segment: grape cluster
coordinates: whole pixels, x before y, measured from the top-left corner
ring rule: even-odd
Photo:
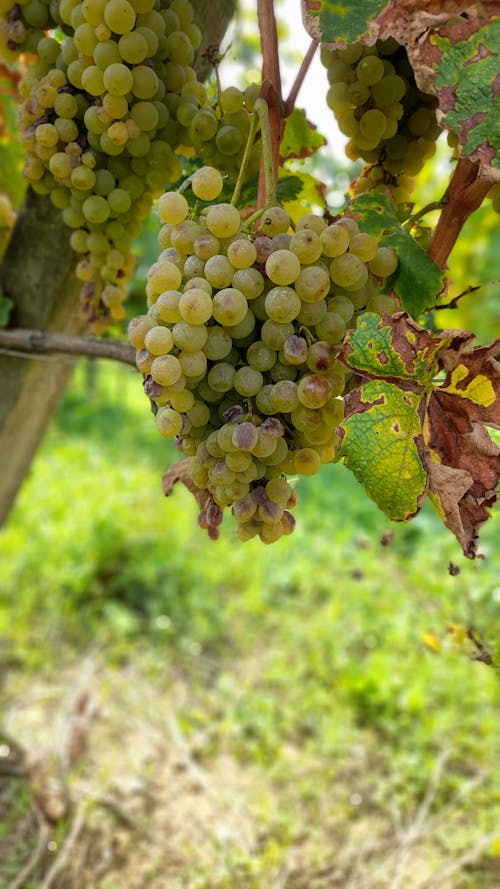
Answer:
[[[201,42],[201,31],[192,20],[192,6],[185,0],[165,0],[160,5],[151,0],[61,0],[57,9],[68,36],[62,42],[45,35],[37,43],[38,58],[19,86],[24,102],[20,112],[21,139],[26,151],[24,174],[36,192],[48,194],[72,231],[70,244],[80,258],[75,272],[82,283],[83,313],[96,332],[124,315],[125,284],[133,266],[130,243],[139,233],[142,220],[148,216],[155,196],[161,194],[168,182],[178,179],[183,169],[175,152],[182,134],[176,115],[177,102],[187,101],[192,93],[206,101],[205,93],[190,65]]]
[[[193,9],[188,0],[83,0],[32,0],[22,5],[0,0],[4,54],[14,56],[27,48],[38,56],[19,86],[23,101],[19,116],[21,140],[26,152],[24,175],[36,192],[48,194],[71,230],[70,245],[79,257],[76,273],[82,284],[82,314],[99,333],[112,321],[124,318],[125,287],[133,266],[131,245],[150,211],[153,199],[162,193],[169,182],[178,181],[183,169],[177,152],[194,149],[233,178],[238,173],[250,126],[251,111],[260,88],[251,86],[243,93],[230,86],[211,103],[192,66],[201,41],[201,31],[193,21]],[[247,172],[249,177],[258,167],[258,149],[255,145]],[[59,23],[62,37],[51,36]]]
[[[390,38],[370,46],[355,42],[342,50],[329,50],[322,48],[322,61],[326,68],[330,85],[327,95],[327,103],[334,113],[340,129],[349,139],[346,148],[347,156],[354,161],[362,157],[367,163],[353,189],[355,193],[376,189],[388,190],[397,204],[407,200],[413,187],[413,178],[421,169],[426,159],[434,153],[436,140],[441,131],[436,118],[437,98],[418,90],[405,48]]]
[[[12,0],[0,0],[0,60],[7,62],[15,61],[19,54],[25,52],[36,53],[38,43],[44,36],[44,32],[56,28],[61,22],[56,5],[48,0],[30,0],[24,3],[17,3]]]
[[[255,101],[259,97],[260,88],[259,84],[252,84],[243,91],[233,86],[221,90],[216,102],[199,108],[193,101],[182,109],[182,116],[187,125],[187,142],[194,147],[195,153],[204,163],[212,166],[225,173],[230,180],[236,180],[240,170],[244,151],[249,136],[251,117]],[[260,160],[260,143],[258,137],[254,142],[248,162],[247,179],[258,171]]]
[[[216,538],[225,507],[232,507],[242,541],[258,535],[267,544],[292,531],[295,524],[290,512],[296,497],[285,477],[289,475],[311,475],[335,457],[336,428],[342,417],[346,370],[336,357],[347,327],[361,310],[394,311],[394,300],[382,292],[384,279],[395,271],[398,262],[393,250],[380,246],[374,236],[361,232],[355,220],[346,216],[331,224],[315,214],[304,214],[293,232],[288,214],[279,205],[263,210],[257,231],[249,230],[233,204],[216,202],[223,184],[220,172],[209,166],[197,170],[189,183],[197,199],[198,215],[191,214],[184,194],[170,191],[159,197],[158,208],[163,225],[159,234],[160,256],[149,272],[147,287],[148,312],[131,320],[128,338],[137,351],[135,363],[144,376],[144,389],[154,406],[157,428],[164,437],[177,438],[178,449],[191,459],[191,480],[209,496],[199,522]]]

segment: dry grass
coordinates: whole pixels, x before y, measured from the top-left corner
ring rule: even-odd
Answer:
[[[436,810],[435,799],[448,759],[448,751],[443,751],[418,808],[410,814],[399,812],[394,798],[376,802],[377,756],[372,744],[354,749],[339,766],[334,784],[322,777],[322,763],[302,750],[284,744],[278,776],[254,762],[243,761],[221,746],[208,754],[204,738],[208,725],[188,737],[183,730],[183,713],[194,692],[188,677],[167,668],[160,677],[136,662],[105,668],[97,656],[79,661],[56,678],[32,680],[12,673],[6,684],[5,732],[27,752],[26,763],[12,741],[4,740],[1,785],[2,823],[9,825],[0,837],[0,886],[4,889],[176,889],[330,889],[457,889],[471,885],[493,889],[499,875],[492,872],[475,884],[464,881],[475,861],[489,864],[497,859],[483,857],[493,837],[484,835],[454,847],[447,842],[450,831],[460,834],[461,807],[459,798]],[[296,788],[296,779],[310,774],[312,800],[304,800]],[[464,799],[484,778],[478,771],[461,788]],[[24,804],[13,818],[14,799],[18,799],[23,786]],[[352,787],[350,812],[342,800]],[[13,847],[19,850],[13,871]]]

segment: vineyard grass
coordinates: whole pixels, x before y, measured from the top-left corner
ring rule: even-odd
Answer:
[[[481,548],[486,558],[472,563],[461,556],[457,543],[428,506],[407,526],[389,523],[341,465],[326,466],[316,478],[298,481],[297,531],[269,548],[255,541],[239,545],[231,519],[225,519],[220,540],[213,544],[196,525],[196,504],[180,486],[165,500],[159,478],[176,451],[157,435],[136,372],[104,363],[80,365],[0,539],[0,640],[3,665],[28,684],[34,676],[54,677],[78,655],[97,648],[110,669],[134,658],[152,682],[171,664],[186,678],[192,695],[181,716],[187,737],[208,725],[200,755],[209,760],[223,751],[242,763],[252,763],[272,783],[281,814],[261,814],[277,830],[275,857],[282,859],[301,825],[322,810],[322,786],[338,781],[335,806],[324,816],[355,821],[368,798],[372,807],[396,798],[406,813],[415,810],[425,792],[437,758],[448,749],[452,761],[438,794],[437,807],[451,803],[471,774],[482,771],[488,779],[462,803],[464,816],[446,835],[451,848],[460,848],[498,823],[498,797],[492,789],[498,757],[498,679],[495,669],[476,659],[479,649],[462,634],[471,624],[486,650],[495,654],[500,600],[498,581],[500,527],[498,511],[483,532]],[[293,785],[303,811],[288,807],[291,747],[300,753]],[[374,766],[357,772],[355,752],[367,745]],[[271,865],[263,851],[257,867],[257,886],[265,886]],[[196,887],[219,885],[196,871]],[[465,877],[456,886],[484,886]],[[210,682],[198,665],[210,664]],[[487,857],[500,848],[498,842],[485,851]],[[450,561],[460,569],[458,576],[448,570]]]

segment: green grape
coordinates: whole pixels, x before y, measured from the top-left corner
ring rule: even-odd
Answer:
[[[292,288],[283,286],[279,286],[271,289],[267,294],[265,298],[265,308],[269,319],[280,324],[285,324],[295,319],[299,313],[301,308],[301,300]]]
[[[238,347],[245,347],[245,342],[239,342],[245,340],[253,331],[255,327],[255,315],[249,310],[247,310],[246,314],[242,320],[235,325],[226,326],[227,333],[230,335],[233,340],[238,340]]]
[[[154,54],[149,52],[148,42],[145,36],[136,30],[123,34],[118,41],[118,47],[119,55],[123,61],[129,64],[138,64],[144,61],[148,56]]]
[[[231,351],[232,345],[232,340],[228,333],[223,328],[216,325],[208,328],[207,333],[207,340],[203,348],[208,360],[217,361],[227,357]]]
[[[185,220],[189,211],[189,206],[184,196],[175,192],[167,192],[160,197],[157,203],[157,207],[162,223],[169,223],[173,225],[177,225]]]
[[[307,264],[316,262],[320,257],[323,251],[323,243],[320,237],[315,232],[308,229],[302,229],[295,233],[290,239],[289,248],[298,258],[302,264]]]
[[[180,353],[178,357],[181,365],[183,374],[187,377],[194,377],[198,378],[206,373],[207,365],[207,358],[203,351],[189,351],[185,351]]]
[[[313,327],[327,315],[327,305],[325,300],[321,300],[315,303],[302,303],[301,308],[296,320],[299,324],[309,328]]]
[[[246,269],[251,267],[255,263],[257,254],[252,240],[240,238],[230,243],[227,250],[227,258],[235,269]]]
[[[215,295],[213,301],[213,316],[216,321],[224,326],[233,326],[241,322],[246,315],[248,310],[248,303],[243,293],[235,288],[226,287],[218,291]]]
[[[286,339],[294,334],[294,326],[289,322],[282,323],[274,321],[269,318],[262,324],[261,335],[262,341],[267,347],[276,351],[282,347]]]
[[[346,323],[352,319],[355,310],[352,301],[348,297],[341,295],[337,295],[328,301],[328,311],[334,312],[342,317]]]
[[[342,316],[332,312],[327,312],[324,318],[316,324],[315,329],[318,337],[330,344],[337,344],[342,340],[345,334],[346,324]]]
[[[234,126],[222,126],[217,131],[215,138],[216,147],[223,156],[228,156],[230,157],[238,154],[243,146],[243,137],[241,131]]]
[[[262,388],[263,382],[263,376],[261,372],[249,366],[243,366],[237,370],[234,377],[233,386],[238,393],[246,397],[254,396]]]
[[[327,271],[323,267],[311,265],[302,269],[294,285],[296,293],[303,302],[313,303],[322,300],[328,293],[330,289],[330,277]]]
[[[223,179],[221,173],[213,167],[208,166],[204,166],[195,171],[191,179],[191,186],[194,194],[200,199],[206,201],[215,200],[221,193],[223,186]]]
[[[167,354],[155,358],[152,362],[151,367],[151,375],[154,381],[165,386],[170,386],[176,383],[181,378],[182,372],[182,368],[179,360],[173,355]]]
[[[164,355],[170,352],[173,346],[173,337],[169,327],[155,326],[150,329],[146,334],[144,338],[144,345],[150,353],[156,356]]]
[[[320,468],[321,462],[319,455],[313,448],[299,448],[294,454],[293,461],[294,469],[298,474],[307,476],[316,474]]]
[[[255,340],[248,348],[246,354],[246,359],[249,366],[261,372],[269,370],[272,368],[276,361],[276,351],[268,346],[261,340]]]
[[[247,268],[249,269],[237,270],[233,276],[232,282],[235,288],[239,289],[243,293],[247,300],[256,300],[262,293],[265,286],[265,282],[263,277],[259,270],[255,268]]]
[[[287,232],[290,226],[291,222],[289,215],[284,209],[278,206],[267,208],[263,213],[260,220],[260,231],[265,235],[272,237],[281,233]]]
[[[183,320],[194,325],[202,324],[206,323],[212,315],[212,300],[210,295],[204,290],[200,288],[193,288],[183,293],[179,301],[179,312]]]
[[[207,328],[202,325],[192,325],[182,320],[174,324],[172,330],[175,346],[187,352],[197,352],[202,350],[207,343],[208,335]]]
[[[335,284],[345,288],[355,287],[362,277],[364,272],[366,271],[363,263],[355,254],[347,253],[333,259],[330,268],[330,275]]]
[[[300,403],[309,408],[316,409],[324,406],[330,400],[331,394],[331,384],[327,378],[318,374],[309,374],[301,377],[297,386],[297,396]]]
[[[122,63],[113,63],[107,67],[103,74],[103,83],[104,87],[111,95],[118,96],[123,96],[132,91],[135,83],[134,76],[137,69],[133,72]],[[116,0],[110,0],[110,2],[116,2]]]
[[[224,362],[218,362],[212,366],[207,376],[207,381],[210,387],[217,392],[229,392],[233,387],[234,378],[236,370],[233,366]]]
[[[132,5],[125,0],[108,0],[104,9],[104,20],[109,29],[116,34],[123,35],[129,33],[133,29],[136,19],[136,14]]]
[[[281,285],[288,285],[296,281],[301,271],[301,267],[299,258],[289,250],[276,250],[267,258],[265,266],[267,276],[274,284]]]
[[[232,204],[222,203],[221,204],[213,205],[208,209],[206,220],[206,224],[209,232],[218,238],[228,238],[233,236],[239,231],[241,219],[238,210]]]
[[[361,58],[356,67],[356,75],[358,80],[363,84],[367,86],[372,86],[381,80],[384,75],[384,66],[382,60],[378,57],[374,55],[369,55]]]
[[[207,280],[213,287],[220,288],[228,288],[232,283],[234,275],[234,268],[227,257],[222,254],[218,254],[209,258],[206,262],[204,268],[204,274]]]
[[[161,435],[165,437],[174,437],[182,431],[183,422],[181,414],[172,408],[168,407],[163,407],[158,410],[155,420],[157,428]]]
[[[372,235],[360,232],[352,237],[349,244],[349,253],[351,253],[358,257],[364,263],[368,262],[376,256],[378,248],[378,240]]]

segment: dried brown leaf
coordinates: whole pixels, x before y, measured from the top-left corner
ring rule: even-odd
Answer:
[[[181,482],[193,496],[201,510],[205,509],[210,499],[210,495],[207,489],[202,489],[197,486],[191,478],[189,470],[194,458],[189,457],[182,460],[175,462],[164,474],[162,478],[162,486],[165,496],[170,496],[176,483]]]

